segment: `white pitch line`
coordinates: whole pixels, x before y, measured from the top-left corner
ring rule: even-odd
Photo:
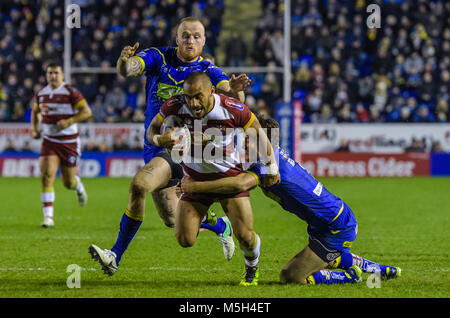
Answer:
[[[217,271],[226,271],[229,269],[221,268],[207,268],[203,267],[199,268],[191,267],[193,268],[183,267],[148,267],[147,269],[151,271],[171,271],[190,272],[197,271],[195,272],[202,271],[206,272]],[[15,271],[61,271],[61,269],[51,268],[46,268],[38,267],[36,268],[32,267],[28,268],[18,267],[0,267],[0,272]],[[408,272],[414,273],[446,272],[450,272],[450,268],[435,268],[437,269],[423,270],[408,270]],[[261,270],[268,272],[273,271],[279,271],[279,268],[266,268],[262,267]],[[100,271],[96,268],[81,268],[81,270],[86,271]],[[121,271],[129,271],[135,268],[121,268]]]
[[[58,240],[95,240],[99,238],[97,237],[83,236],[53,236],[50,238]],[[24,237],[26,238],[15,236],[0,236],[0,240],[18,240],[22,239],[24,240],[28,240],[31,238]],[[137,236],[132,239],[141,239],[145,240],[148,239],[144,236]]]

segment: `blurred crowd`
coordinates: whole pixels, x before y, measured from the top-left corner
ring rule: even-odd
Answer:
[[[186,16],[193,16],[202,20],[206,28],[206,40],[205,52],[214,56],[221,27],[224,8],[224,0],[202,0],[198,1],[178,0],[72,0],[73,4],[79,5],[81,9],[81,28],[72,28],[72,67],[114,67],[123,47],[139,42],[141,48],[156,46],[174,45],[174,28],[180,19]],[[29,121],[33,94],[46,85],[44,70],[46,62],[53,59],[61,60],[63,56],[64,40],[64,0],[12,0],[6,2],[2,1],[0,8],[0,121],[17,122]],[[81,91],[94,111],[93,122],[143,122],[145,103],[145,77],[125,79],[115,74],[101,73],[97,74],[79,73],[72,76],[70,83]]]
[[[450,122],[450,3],[443,0],[387,0],[371,1],[379,4],[381,9],[381,28],[369,29],[366,24],[368,0],[292,0],[291,56],[293,98],[303,101],[304,121],[320,123],[355,122]],[[72,29],[72,66],[77,67],[114,67],[122,47],[139,41],[141,47],[173,45],[173,32],[175,24],[184,16],[200,17],[206,26],[206,53],[216,56],[226,0],[135,0],[72,0],[82,8],[81,29]],[[21,122],[29,120],[31,97],[46,84],[43,67],[48,59],[61,58],[63,54],[64,0],[10,0],[0,7],[0,121]],[[113,74],[74,74],[72,84],[80,89],[93,109],[93,122],[142,122],[145,104],[144,77],[125,79]],[[261,0],[262,13],[256,28],[253,43],[245,43],[236,32],[224,46],[225,66],[283,66],[283,0]],[[254,80],[246,92],[246,102],[257,114],[273,116],[274,107],[282,98],[282,74],[274,72],[248,75]]]
[[[304,121],[320,123],[351,122],[449,122],[450,74],[450,2],[443,0],[386,0],[382,1],[346,0],[292,0],[291,56],[293,80],[292,84],[293,98],[303,100]],[[261,54],[253,57],[260,63],[274,62],[282,65],[281,52],[277,48],[282,47],[283,0],[263,0],[263,12],[255,39],[255,44]],[[379,4],[381,16],[381,28],[367,28],[367,19],[372,12],[366,12],[367,5],[373,3]],[[272,49],[271,53],[267,52],[267,48]]]

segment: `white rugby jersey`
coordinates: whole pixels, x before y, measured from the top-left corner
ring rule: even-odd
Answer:
[[[191,149],[189,160],[183,160],[181,163],[185,175],[190,176],[196,180],[213,180],[225,177],[236,175],[243,171],[240,149],[236,145],[237,139],[242,132],[251,126],[255,118],[255,116],[246,105],[242,103],[238,100],[221,94],[213,94],[214,98],[214,106],[212,110],[201,119],[195,119],[185,102],[182,95],[174,96],[163,104],[157,116],[162,123],[167,116],[174,115],[180,117],[187,126],[192,135],[197,128],[208,135],[214,134],[215,140],[203,143],[201,152]],[[208,157],[212,148],[221,148],[222,159]],[[201,158],[197,156],[200,152]]]
[[[42,129],[41,133],[44,138],[53,142],[62,143],[70,143],[77,142],[79,137],[77,124],[75,123],[62,130],[59,129],[56,124],[59,120],[69,118],[73,116],[78,112],[77,107],[85,100],[81,92],[72,87],[68,84],[63,82],[62,85],[52,90],[49,84],[39,91],[35,96],[35,102],[39,108],[42,118],[41,129]]]

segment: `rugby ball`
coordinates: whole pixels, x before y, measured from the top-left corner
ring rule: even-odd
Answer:
[[[179,117],[175,115],[170,115],[166,117],[163,122],[160,129],[160,133],[162,134],[168,130],[169,130],[176,127],[183,127],[184,125],[183,120]]]
[[[180,163],[183,159],[189,152],[191,145],[191,135],[189,130],[180,117],[173,115],[169,115],[171,116],[166,117],[160,129],[161,134],[175,127],[171,134],[171,138],[176,142],[172,149],[165,149],[171,157],[174,162]]]

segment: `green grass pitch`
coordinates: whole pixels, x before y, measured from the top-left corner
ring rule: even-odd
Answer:
[[[0,178],[0,298],[90,298],[94,297],[155,298],[298,298],[321,297],[408,298],[448,298],[450,294],[449,252],[450,230],[450,178],[329,178],[321,180],[329,190],[344,199],[355,212],[359,225],[359,233],[351,251],[361,256],[385,264],[399,266],[403,269],[402,278],[381,282],[378,288],[370,288],[366,282],[369,274],[364,274],[364,282],[359,284],[324,286],[299,286],[279,284],[279,273],[285,263],[307,245],[306,224],[292,214],[284,211],[258,189],[251,192],[256,231],[260,234],[262,245],[260,286],[256,287],[238,287],[244,266],[242,252],[237,248],[235,256],[230,262],[224,259],[221,246],[216,236],[210,232],[201,232],[194,247],[186,249],[178,246],[172,229],[165,227],[155,211],[150,195],[147,201],[147,214],[142,226],[122,259],[119,271],[112,277],[106,276],[88,254],[88,246],[93,243],[103,248],[111,248],[117,236],[120,219],[127,202],[130,179],[83,179],[89,194],[89,204],[83,208],[78,207],[75,194],[63,188],[58,178],[55,185],[55,229],[44,229],[39,226],[42,219],[39,179]],[[80,266],[80,288],[68,288],[66,282],[71,273],[66,270],[71,263]],[[224,215],[219,206],[214,205],[216,213]]]

